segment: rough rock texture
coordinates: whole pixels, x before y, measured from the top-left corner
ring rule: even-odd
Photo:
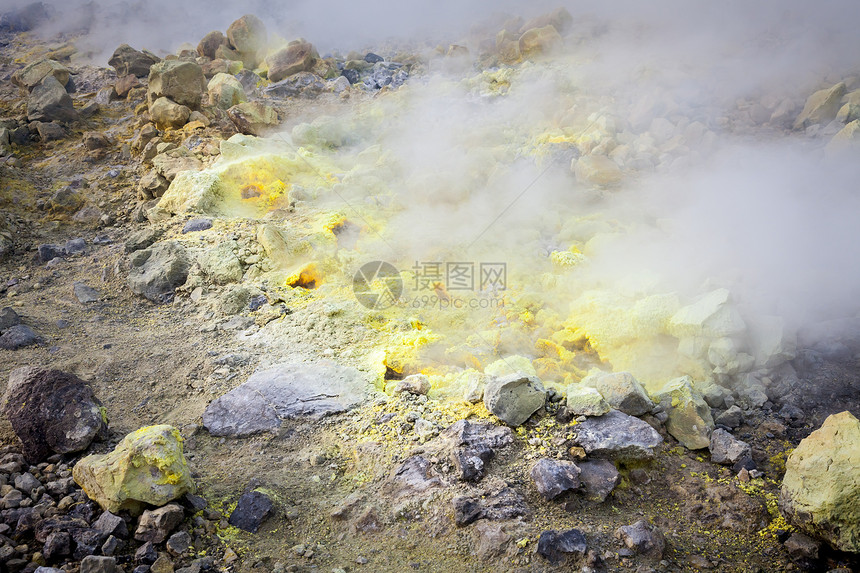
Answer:
[[[531,469],[530,474],[539,493],[547,500],[551,500],[568,491],[577,489],[580,485],[580,469],[574,462],[544,458],[537,462]]]
[[[458,479],[475,482],[483,478],[486,472],[486,463],[495,456],[495,451],[508,445],[513,442],[513,433],[510,428],[461,420],[448,427],[435,439],[426,445],[426,451],[434,453],[438,458],[447,457],[458,471]]]
[[[69,123],[78,120],[78,113],[74,108],[72,100],[65,88],[53,75],[47,75],[38,85],[34,87],[27,101],[27,117],[30,122],[37,121],[47,122],[56,121]]]
[[[245,383],[210,403],[203,415],[203,424],[210,433],[221,436],[244,436],[277,429],[283,419],[305,416],[316,418],[348,410],[363,400],[366,382],[361,373],[352,368],[344,367],[326,361],[317,363],[295,364],[283,364],[253,374]]]
[[[7,350],[15,350],[40,343],[43,339],[30,327],[22,324],[18,324],[4,330],[2,335],[0,335],[0,349]]]
[[[550,530],[542,532],[538,540],[537,553],[549,561],[554,564],[559,564],[570,558],[578,558],[585,554],[587,548],[587,544],[585,536],[582,532],[576,529],[571,529],[561,532],[554,530]]]
[[[633,550],[638,554],[642,555],[654,560],[658,560],[662,557],[665,546],[665,540],[661,531],[644,520],[640,520],[633,524],[628,526],[623,526],[618,529],[615,534],[616,538],[623,542],[626,547]]]
[[[157,545],[166,540],[170,533],[180,525],[184,518],[184,511],[178,504],[172,503],[156,509],[144,511],[141,516],[134,536],[136,540],[144,542],[150,542]]]
[[[779,501],[780,510],[792,523],[811,535],[822,538],[842,551],[860,552],[860,446],[860,421],[848,411],[829,416],[820,428],[803,440],[788,458]]]
[[[252,69],[257,67],[264,56],[267,43],[267,32],[264,23],[254,15],[245,15],[235,21],[228,27],[226,35],[230,45],[241,57],[245,67]]]
[[[115,51],[109,60],[108,64],[115,69],[118,77],[123,77],[129,75],[134,75],[138,77],[146,77],[150,72],[150,68],[155,64],[160,61],[156,56],[148,52],[142,52],[137,50],[126,44],[121,44]]]
[[[65,66],[58,62],[48,59],[45,59],[32,63],[17,71],[12,76],[12,82],[28,92],[41,83],[44,78],[50,75],[57,79],[61,86],[66,86],[69,80],[70,74],[70,70]]]
[[[277,112],[272,108],[259,102],[246,102],[234,106],[228,109],[227,113],[231,120],[239,131],[244,134],[251,135],[261,135],[268,129],[275,128],[278,124],[278,119]]]
[[[265,58],[269,69],[268,74],[268,79],[273,82],[278,82],[296,73],[306,71],[312,71],[319,58],[319,55],[313,45],[308,42],[295,42]]]
[[[692,450],[705,448],[710,445],[710,434],[714,424],[710,409],[700,393],[695,388],[690,378],[686,376],[669,381],[659,390],[653,394],[654,399],[661,405],[668,414],[666,427],[671,435],[687,448]]]
[[[128,434],[112,452],[105,455],[90,455],[81,460],[74,466],[73,477],[89,497],[108,511],[115,513],[124,510],[139,514],[146,504],[160,506],[195,489],[183,454],[182,439],[176,429],[167,425],[157,425],[143,428]]]
[[[747,443],[737,439],[728,432],[718,428],[713,431],[711,435],[709,448],[711,453],[711,460],[715,463],[732,465],[740,460],[751,457],[752,453],[751,446]]]
[[[206,89],[206,81],[201,67],[195,63],[181,60],[169,60],[153,65],[149,73],[149,79],[147,99],[151,106],[158,98],[166,97],[178,104],[187,106],[193,110],[199,108],[203,93]]]
[[[580,483],[585,492],[586,497],[594,501],[603,502],[620,482],[620,475],[614,463],[608,460],[598,460],[581,461],[577,464],[580,469]]]
[[[487,384],[484,391],[484,403],[488,410],[510,426],[517,426],[523,423],[533,414],[545,404],[546,393],[542,384],[537,377],[520,374],[512,374],[503,377],[491,379]]]
[[[529,509],[523,497],[515,490],[509,487],[503,487],[496,490],[486,492],[484,495],[466,496],[455,497],[452,501],[455,513],[455,523],[459,527],[471,524],[479,519],[500,520],[529,515]]]
[[[841,82],[828,89],[818,91],[811,95],[807,100],[802,111],[793,124],[794,129],[801,129],[814,124],[826,124],[835,118],[841,106],[841,101],[847,90],[845,84]]]
[[[274,504],[268,496],[261,492],[257,491],[252,491],[244,494],[240,497],[236,507],[231,514],[228,521],[230,525],[252,533],[256,533],[262,524],[271,514],[274,508]]]
[[[157,128],[162,130],[180,128],[186,124],[191,114],[191,109],[184,105],[179,104],[166,97],[160,97],[150,105],[150,115]]]
[[[607,373],[601,372],[592,374],[583,379],[581,384],[594,388],[599,392],[611,407],[631,416],[640,416],[650,412],[655,406],[641,385],[629,372]]]
[[[137,251],[131,255],[131,267],[128,279],[128,284],[132,291],[143,296],[155,302],[165,302],[171,299],[175,288],[181,285],[186,281],[190,265],[190,261],[184,247],[176,241],[165,241],[154,245],[150,248]]]
[[[107,427],[104,409],[86,382],[73,375],[59,371],[24,367],[12,371],[3,401],[3,411],[23,445],[26,458],[36,462],[54,453],[69,453],[83,450],[97,437],[106,435]]]
[[[207,88],[210,104],[226,110],[234,106],[247,101],[243,86],[234,76],[224,73],[217,73],[209,82]]]
[[[603,416],[590,418],[576,426],[577,437],[576,442],[585,449],[586,453],[600,457],[608,457],[614,459],[649,459],[654,457],[654,449],[663,442],[663,438],[646,422],[618,411],[612,411]]]
[[[724,288],[715,290],[702,296],[695,302],[680,309],[671,317],[667,326],[669,333],[681,339],[688,337],[697,337],[718,338],[742,333],[746,331],[746,325],[736,309],[731,304],[730,292]]]
[[[555,27],[551,25],[547,25],[542,27],[526,30],[519,39],[519,48],[523,57],[532,58],[547,54],[560,46],[564,42]]]
[[[219,47],[228,45],[228,41],[225,35],[220,31],[212,31],[204,36],[200,41],[197,47],[197,51],[199,55],[212,59],[216,59],[216,53]]]
[[[585,415],[586,416],[600,416],[609,412],[611,408],[597,389],[577,383],[569,385],[566,390],[566,404],[569,411],[575,416]]]

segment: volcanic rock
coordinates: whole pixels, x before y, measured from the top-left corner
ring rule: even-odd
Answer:
[[[162,130],[169,129],[179,129],[187,123],[191,113],[191,109],[184,105],[179,104],[166,97],[160,97],[150,105],[150,115],[157,128]]]
[[[19,324],[6,329],[0,337],[0,349],[9,350],[17,350],[21,348],[38,344],[43,341],[42,337],[37,334],[30,326]]]
[[[593,387],[599,392],[611,407],[631,416],[641,416],[651,411],[654,405],[642,386],[629,372],[608,373],[604,372],[597,372],[587,376],[581,381],[581,385]]]
[[[262,492],[256,491],[252,491],[244,494],[240,497],[236,507],[231,514],[228,521],[230,525],[255,534],[264,521],[270,516],[274,509],[274,505],[270,498]]]
[[[547,500],[551,500],[568,491],[577,489],[580,485],[580,468],[572,462],[545,458],[539,461],[532,467],[530,474],[540,494]]]
[[[142,542],[151,542],[156,545],[161,543],[166,540],[169,534],[181,524],[184,518],[184,511],[178,504],[172,503],[153,510],[145,510],[140,517],[137,528],[134,535],[135,539]]]
[[[550,530],[542,532],[539,537],[538,542],[537,553],[549,561],[554,564],[559,564],[570,558],[577,558],[583,556],[587,549],[587,544],[585,536],[580,530],[574,529],[559,532],[555,530]]]
[[[663,553],[665,546],[665,540],[661,531],[644,520],[640,520],[633,524],[628,526],[622,526],[615,533],[615,537],[624,543],[625,546],[639,554],[654,560],[658,560],[662,558]]]
[[[271,107],[259,102],[246,102],[231,107],[227,111],[229,117],[239,131],[244,134],[253,135],[260,135],[268,129],[278,126],[278,117],[276,111]]]
[[[692,450],[706,448],[710,443],[710,434],[714,424],[710,409],[687,375],[667,382],[662,388],[653,394],[654,399],[659,402],[668,415],[666,428],[672,436],[687,448]]]
[[[555,27],[551,25],[547,25],[542,27],[526,30],[521,36],[519,40],[519,48],[522,55],[527,58],[534,58],[548,54],[559,47],[564,42]]]
[[[200,41],[197,47],[197,51],[200,56],[207,57],[213,60],[216,59],[216,53],[219,47],[228,45],[228,41],[225,35],[220,31],[212,31],[204,36]]]
[[[580,383],[572,383],[566,389],[566,404],[569,412],[575,416],[600,416],[608,413],[611,409],[598,390],[594,388],[586,386]]]
[[[247,101],[243,86],[234,76],[224,73],[218,73],[209,81],[207,89],[208,91],[210,104],[226,110],[234,106]]]
[[[581,183],[586,183],[601,186],[610,186],[618,184],[621,180],[623,175],[617,164],[611,159],[602,155],[587,155],[575,160],[572,164],[573,170],[577,180]]]
[[[185,249],[180,243],[173,241],[164,241],[146,249],[137,251],[130,256],[131,268],[128,278],[128,284],[132,291],[143,296],[155,302],[166,302],[172,299],[174,289],[186,281],[190,265],[190,260]]]
[[[824,539],[840,551],[860,552],[860,483],[856,469],[860,466],[860,421],[849,412],[845,411],[828,417],[820,428],[801,441],[796,449],[788,457],[779,500],[779,507],[782,514],[794,524],[810,535]]]
[[[32,91],[39,84],[48,76],[53,76],[64,89],[69,81],[70,75],[70,70],[65,66],[58,62],[48,59],[43,59],[28,65],[12,74],[12,82],[28,92]]]
[[[269,81],[278,82],[296,73],[304,71],[311,71],[319,58],[319,55],[313,45],[308,42],[297,41],[291,43],[286,47],[274,53],[265,59],[269,69],[268,74]]]
[[[614,410],[603,416],[589,418],[576,426],[577,437],[576,442],[585,449],[587,454],[596,456],[622,460],[629,459],[649,459],[654,457],[654,449],[663,442],[663,438],[646,422],[618,411]]]
[[[43,370],[25,366],[12,371],[3,401],[3,411],[23,445],[24,454],[32,461],[39,461],[53,453],[69,453],[83,450],[97,437],[105,435],[107,428],[103,407],[85,382],[74,375],[55,370]]]
[[[72,100],[61,83],[52,75],[47,75],[38,85],[34,87],[27,101],[27,116],[29,121],[39,121],[46,122],[57,121],[69,123],[78,120],[78,114],[74,108]]]
[[[210,403],[203,415],[203,425],[211,434],[221,436],[245,436],[260,432],[276,430],[284,419],[299,417],[321,418],[326,415],[349,410],[363,400],[366,382],[363,376],[355,369],[326,362],[299,364],[282,364],[253,374],[245,383]]]
[[[154,65],[150,68],[147,100],[150,106],[158,99],[164,97],[169,99],[178,104],[186,106],[193,110],[198,109],[201,103],[202,94],[206,89],[206,81],[200,66],[193,62],[178,60],[167,60]]]
[[[484,392],[484,403],[488,410],[510,426],[517,426],[523,423],[545,404],[546,393],[542,384],[537,377],[520,374],[513,374],[499,378],[494,378],[487,383]]]
[[[83,558],[80,565],[80,573],[113,573],[117,570],[116,565],[116,559],[112,557],[90,555]]]
[[[158,57],[146,51],[141,52],[126,44],[121,44],[115,51],[109,60],[108,64],[116,70],[117,77],[121,78],[129,75],[133,75],[137,77],[145,77],[149,75],[151,67],[160,61]]]
[[[835,118],[841,106],[841,101],[847,90],[846,85],[840,82],[830,88],[818,91],[811,95],[807,100],[802,111],[793,124],[794,129],[803,129],[811,125],[828,123]]]
[[[602,503],[620,482],[620,476],[615,464],[608,460],[601,460],[596,460],[582,461],[577,464],[580,470],[579,480],[587,498]]]
[[[254,15],[245,15],[229,25],[226,35],[230,45],[240,55],[245,67],[252,69],[256,68],[264,57],[267,43],[267,32],[264,23]]]
[[[485,495],[463,496],[455,497],[452,501],[455,513],[455,524],[459,527],[471,524],[479,519],[502,520],[529,515],[529,509],[523,497],[515,490],[509,487],[503,487],[497,490],[486,492]]]
[[[124,510],[139,514],[145,504],[160,506],[180,497],[194,488],[183,453],[181,437],[176,429],[167,425],[157,425],[143,428],[128,434],[111,453],[104,455],[90,455],[81,460],[74,466],[73,477],[90,499],[94,500],[106,510],[115,513]]]

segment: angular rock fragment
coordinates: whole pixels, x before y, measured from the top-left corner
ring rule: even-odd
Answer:
[[[580,468],[572,462],[545,458],[537,462],[531,469],[530,474],[540,494],[547,500],[552,500],[564,493],[579,488],[580,484]]]
[[[498,520],[507,519],[528,515],[529,509],[523,497],[515,490],[509,487],[504,487],[496,491],[489,492],[485,495],[475,496],[459,496],[452,500],[455,513],[455,522],[458,527],[462,527],[480,519]]]
[[[541,533],[538,542],[537,553],[552,563],[557,565],[569,559],[574,559],[583,556],[587,549],[587,542],[585,536],[580,530],[574,529],[563,531],[549,530]]]
[[[484,403],[488,410],[510,426],[517,426],[523,423],[545,404],[546,392],[538,377],[521,374],[512,374],[498,378],[494,378],[487,383],[484,392]]]
[[[151,542],[156,545],[162,543],[170,534],[177,527],[181,524],[184,518],[184,513],[182,509],[178,504],[172,503],[156,509],[144,511],[140,517],[136,531],[134,536],[136,540],[143,542]]]
[[[594,501],[603,502],[620,482],[620,476],[615,464],[608,460],[598,460],[581,461],[577,464],[580,469],[580,473],[579,477],[581,485],[586,497]]]
[[[714,424],[710,409],[700,393],[695,388],[692,381],[687,375],[667,382],[663,387],[652,395],[668,414],[666,428],[672,436],[687,448],[692,450],[706,448],[710,443],[710,434]]]
[[[649,459],[654,457],[654,449],[663,442],[663,438],[646,422],[618,411],[612,411],[603,416],[590,418],[576,426],[577,437],[575,441],[584,448],[587,454],[596,456],[622,460],[629,459]]]
[[[258,491],[253,491],[245,493],[241,496],[236,507],[230,516],[228,522],[235,527],[252,533],[256,533],[261,525],[271,514],[274,508],[274,504],[266,494]]]
[[[655,406],[640,383],[628,372],[607,373],[601,372],[587,375],[581,382],[582,385],[594,388],[599,392],[611,407],[631,416],[640,416],[650,412]]]
[[[661,531],[643,519],[633,524],[628,526],[622,526],[615,532],[615,537],[624,543],[627,548],[634,550],[637,554],[642,555],[654,560],[658,560],[662,558],[663,553],[665,546],[665,540]]]
[[[160,60],[154,55],[148,52],[142,52],[137,50],[126,44],[121,44],[115,51],[107,63],[115,69],[118,77],[124,77],[129,75],[133,75],[137,77],[146,77],[150,72],[151,67]]]
[[[190,260],[185,249],[180,243],[173,241],[166,241],[145,249],[136,251],[130,256],[131,267],[128,278],[128,284],[132,291],[143,296],[154,302],[167,302],[172,299],[175,288],[185,283],[190,267]]]

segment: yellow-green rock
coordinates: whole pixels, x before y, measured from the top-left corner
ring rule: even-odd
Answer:
[[[849,412],[845,411],[828,417],[820,428],[804,439],[788,457],[779,502],[780,509],[784,516],[797,526],[814,536],[823,538],[839,550],[860,553],[860,421]]]
[[[662,388],[653,394],[652,398],[662,406],[669,416],[666,422],[667,431],[688,449],[693,450],[707,448],[710,443],[710,434],[714,427],[714,423],[710,409],[704,400],[701,394],[694,386],[689,376],[684,376],[667,382]]]
[[[89,498],[95,501],[105,510],[114,513],[127,510],[133,514],[139,514],[148,505],[161,506],[195,489],[183,454],[182,439],[177,429],[168,425],[157,425],[142,428],[126,436],[113,452],[103,455],[91,455],[82,459],[74,466],[73,475],[75,482],[82,488]]]

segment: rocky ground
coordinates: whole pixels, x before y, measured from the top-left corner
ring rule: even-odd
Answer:
[[[823,75],[817,90],[700,106],[652,97],[628,100],[621,92],[580,89],[572,61],[594,61],[593,45],[605,31],[599,23],[573,20],[566,11],[489,23],[461,45],[391,47],[322,56],[308,40],[271,46],[263,22],[249,15],[170,56],[119,46],[109,62],[87,62],[71,37],[46,39],[31,31],[44,16],[39,4],[3,16],[0,40],[0,380],[7,381],[0,437],[0,564],[7,571],[548,571],[851,571],[860,569],[860,518],[856,474],[860,426],[860,321],[849,316],[792,329],[735,303],[731,285],[714,283],[692,296],[625,286],[615,291],[577,272],[599,256],[599,239],[636,225],[598,213],[638,180],[694,165],[728,137],[769,143],[791,138],[820,156],[856,153],[858,77]],[[507,289],[475,294],[479,309],[457,307],[453,287],[437,282],[390,307],[376,302],[395,284],[379,276],[360,281],[355,270],[378,258],[407,269],[415,260],[457,261],[463,230],[433,226],[486,200],[501,212],[506,190],[519,193],[536,173],[539,185],[555,186],[539,216],[489,232],[480,261],[509,260]],[[406,284],[422,277],[415,270],[397,275]],[[402,134],[431,141],[414,149]],[[427,166],[410,172],[417,157]]]

